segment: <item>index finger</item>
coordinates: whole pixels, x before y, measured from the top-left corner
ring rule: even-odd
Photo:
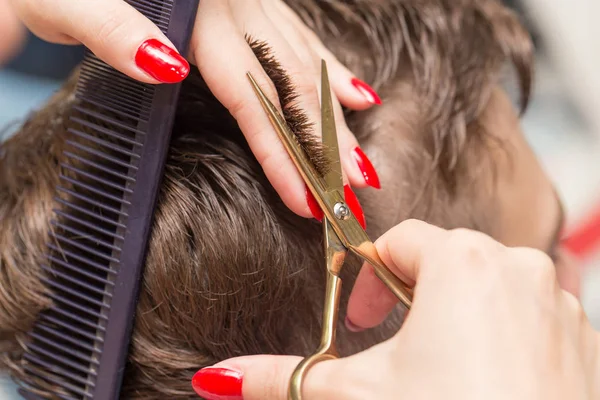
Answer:
[[[306,191],[304,182],[285,149],[247,78],[246,72],[250,72],[271,102],[281,111],[279,98],[275,87],[244,37],[244,32],[236,25],[227,3],[216,1],[199,10],[192,42],[193,55],[199,70],[207,85],[216,98],[230,113],[236,120],[247,141],[252,152],[261,166],[267,178],[288,208],[300,216],[307,217],[312,216],[305,195]]]
[[[435,247],[433,243],[438,242],[448,235],[448,231],[419,220],[406,220],[394,227],[379,238],[375,243],[379,255],[385,265],[408,285],[413,287],[419,276],[424,256]],[[360,330],[376,326],[381,323],[397,304],[398,300],[376,275],[372,266],[365,263],[360,271],[349,299],[347,311],[347,324],[351,330]]]

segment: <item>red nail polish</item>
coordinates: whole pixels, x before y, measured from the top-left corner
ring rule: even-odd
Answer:
[[[135,57],[135,61],[138,67],[157,80],[164,83],[176,83],[182,81],[189,74],[190,68],[189,63],[178,53],[175,50],[155,39],[149,39],[139,47]]]
[[[320,206],[317,201],[314,197],[312,193],[306,185],[306,197],[309,208],[314,218],[318,220],[320,222],[322,222],[324,215],[324,214]]]
[[[378,175],[374,167],[369,159],[358,145],[352,152],[353,156],[357,163],[359,168],[360,169],[367,184],[379,190],[381,187]]]
[[[242,379],[243,375],[241,372],[223,368],[215,368],[209,367],[200,370],[192,377],[192,386],[198,395],[208,400],[233,400],[242,399]]]
[[[358,199],[355,194],[352,190],[349,185],[345,185],[344,188],[345,201],[348,205],[359,222],[364,229],[366,229],[366,223],[363,211]]]
[[[352,85],[361,92],[361,93],[366,99],[370,103],[379,105],[383,103],[378,95],[369,85],[362,81],[357,78],[353,78],[351,81]]]

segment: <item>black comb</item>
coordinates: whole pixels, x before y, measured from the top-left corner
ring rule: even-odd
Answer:
[[[52,306],[40,313],[26,341],[22,363],[26,374],[19,378],[20,394],[29,399],[45,398],[111,400],[119,398],[127,359],[137,300],[160,183],[162,178],[181,84],[153,85],[140,83],[111,68],[88,51],[82,64],[76,94],[76,104],[68,122],[68,130],[62,159],[60,180],[56,188],[55,208],[44,262],[41,267]],[[183,54],[187,51],[199,0],[128,0],[127,2],[156,24]]]

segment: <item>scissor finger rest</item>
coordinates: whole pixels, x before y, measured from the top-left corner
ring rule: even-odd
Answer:
[[[303,382],[308,371],[311,368],[316,364],[322,361],[332,360],[338,358],[336,355],[325,353],[317,353],[302,360],[301,362],[297,367],[292,376],[290,383],[289,394],[288,398],[291,400],[301,400],[302,396],[301,389],[302,391]]]
[[[338,358],[337,350],[335,346],[336,332],[336,328],[338,320],[338,313],[341,290],[341,279],[329,271],[327,271],[328,276],[327,281],[326,293],[323,316],[323,321],[321,343],[316,353],[304,359],[296,368],[290,381],[288,399],[293,400],[301,400],[303,382],[309,369],[319,362]]]

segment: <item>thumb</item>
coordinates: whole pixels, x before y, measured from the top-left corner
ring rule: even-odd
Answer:
[[[302,359],[301,357],[290,356],[258,355],[233,358],[200,370],[195,374],[192,380],[192,385],[197,394],[207,400],[287,400],[289,382],[294,370]],[[326,390],[326,371],[332,371],[329,364],[338,360],[320,362],[314,366],[307,375],[303,387],[303,394],[310,398],[329,398],[321,391]]]
[[[162,27],[167,22],[149,7],[144,8],[148,18],[123,0],[90,0],[84,1],[50,0],[42,1],[30,0],[12,1],[21,19],[33,33],[45,40],[52,42],[69,44],[82,43],[87,47],[99,58],[116,69],[134,79],[148,83],[173,83],[182,81],[190,71],[189,63],[179,53],[158,27],[150,18]]]
[[[409,285],[413,286],[419,276],[422,259],[426,253],[439,250],[441,241],[447,236],[447,231],[443,229],[422,221],[412,219],[403,221],[381,236],[375,243],[379,254],[384,264],[389,266],[393,272]],[[350,330],[357,331],[373,327],[380,324],[397,304],[398,300],[376,275],[372,266],[365,264],[358,275],[353,288],[348,302],[346,324]]]

